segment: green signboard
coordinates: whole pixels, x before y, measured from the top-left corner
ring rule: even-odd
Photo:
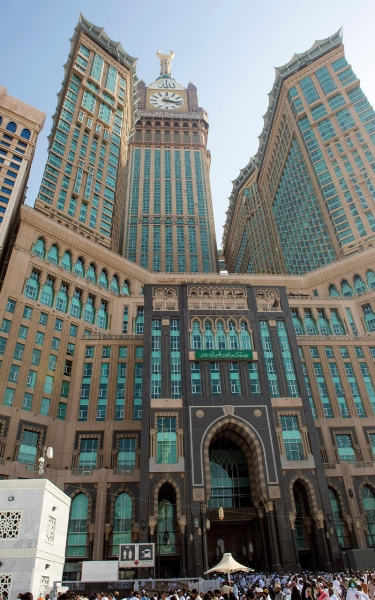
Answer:
[[[198,360],[217,361],[228,360],[232,361],[243,360],[253,360],[253,350],[195,350],[195,359]]]

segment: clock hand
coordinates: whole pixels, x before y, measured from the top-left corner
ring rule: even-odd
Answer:
[[[182,102],[179,100],[175,100],[168,98],[164,97],[163,100],[164,102],[177,103]]]

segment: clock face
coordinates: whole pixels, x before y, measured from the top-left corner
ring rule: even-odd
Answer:
[[[167,91],[159,92],[159,91],[152,94],[149,99],[150,103],[156,108],[170,110],[174,110],[180,108],[184,105],[184,98],[179,94],[175,92],[171,91]]]

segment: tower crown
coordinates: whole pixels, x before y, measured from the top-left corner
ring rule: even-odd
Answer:
[[[163,54],[159,49],[156,54],[160,60],[160,74],[159,78],[172,78],[171,71],[171,62],[174,57],[174,52],[169,50],[169,54]]]

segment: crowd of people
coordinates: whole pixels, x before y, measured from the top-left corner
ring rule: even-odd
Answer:
[[[121,597],[118,591],[111,593],[98,592],[90,595],[83,593],[78,594],[74,591],[60,592],[52,599],[49,594],[39,600],[375,600],[375,571],[360,571],[353,575],[349,575],[345,573],[327,574],[312,572],[305,572],[298,574],[272,575],[264,573],[237,573],[233,574],[229,583],[219,574],[215,574],[210,586],[214,589],[199,592],[196,588],[190,589],[189,587],[178,589],[178,583],[169,583],[168,591],[148,592],[144,590],[126,593],[125,589]],[[18,600],[35,600],[30,592],[18,595]],[[3,595],[3,600],[9,600],[6,591]]]

